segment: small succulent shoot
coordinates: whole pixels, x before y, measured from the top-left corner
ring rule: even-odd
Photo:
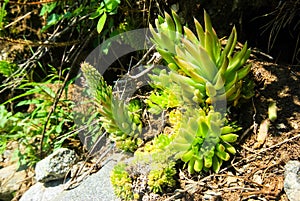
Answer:
[[[122,199],[123,200],[129,201],[134,199],[135,196],[132,189],[132,179],[131,179],[129,174],[126,170],[126,168],[125,164],[120,163],[115,166],[111,173],[110,178],[114,191],[115,195]]]
[[[175,187],[176,183],[176,181],[174,178],[177,173],[175,166],[175,162],[169,162],[169,164],[165,167],[151,170],[149,173],[148,177],[148,181],[147,183],[150,189],[153,193],[163,193],[164,189],[167,188],[171,188]]]
[[[182,118],[182,127],[180,128],[178,133],[170,145],[170,149],[175,153],[175,158],[181,159],[186,165],[189,173],[191,174],[212,168],[215,172],[219,171],[223,161],[228,161],[230,158],[230,154],[235,154],[236,151],[232,144],[238,139],[238,135],[233,133],[240,129],[229,125],[225,125],[225,120],[219,112],[215,112],[211,106],[208,112],[201,109],[196,112],[189,109],[184,114]]]
[[[173,58],[175,51],[175,44],[180,44],[180,39],[181,41],[183,29],[178,16],[173,10],[172,12],[172,17],[167,13],[165,11],[165,18],[158,16],[158,19],[155,20],[156,29],[155,31],[151,24],[150,25],[149,27],[153,37],[152,40],[157,46],[156,45],[156,50],[161,54],[164,59],[169,65],[171,69],[176,70],[178,69],[177,65],[175,64],[174,57]]]
[[[149,110],[148,111],[153,114],[159,114],[164,110],[169,108],[173,108],[179,106],[179,102],[175,94],[171,90],[167,89],[163,90],[157,90],[153,91],[145,102],[146,102],[149,108]]]
[[[218,101],[225,101],[230,102],[236,105],[241,95],[243,80],[250,71],[251,64],[245,65],[246,62],[250,55],[250,50],[247,46],[247,41],[241,50],[234,53],[237,42],[237,34],[234,26],[225,46],[223,48],[212,26],[210,18],[206,11],[204,11],[205,30],[196,19],[194,20],[196,29],[196,35],[189,29],[178,24],[179,20],[178,16],[172,11],[173,20],[170,15],[165,13],[165,18],[160,17],[156,22],[156,32],[150,24],[150,29],[153,36],[152,40],[156,46],[157,50],[169,65],[172,71],[183,74],[172,77],[179,81],[183,77],[188,77],[184,80],[190,80],[186,83],[194,82],[198,85],[190,84],[199,91],[200,96],[205,98],[206,103],[211,104]]]
[[[277,118],[277,108],[276,103],[275,101],[271,101],[269,104],[268,109],[268,117],[273,123]]]
[[[154,193],[164,192],[165,188],[173,188],[176,183],[175,175],[178,173],[175,167],[175,163],[172,157],[172,153],[166,148],[171,144],[172,139],[169,135],[165,134],[160,134],[155,137],[149,142],[135,151],[133,159],[128,163],[126,165],[123,163],[118,164],[113,170],[111,177],[111,181],[114,187],[115,193],[116,195],[124,200],[132,198],[135,200],[139,200],[140,193],[146,190],[150,191]],[[140,187],[140,188],[134,185],[141,185],[134,181],[138,178],[146,178],[145,183],[147,185]]]
[[[150,74],[149,76],[152,81],[152,86],[155,90],[152,93],[149,98],[149,105],[151,109],[152,103],[156,103],[161,109],[173,108],[184,104],[188,104],[203,103],[203,95],[199,89],[201,87],[204,91],[206,86],[197,83],[188,77],[179,74],[171,71],[168,73],[166,69],[162,69],[161,71],[154,74]],[[155,99],[159,99],[157,96],[161,96],[160,97],[160,101]],[[157,94],[158,91],[161,94]]]
[[[112,90],[111,86],[108,86],[103,77],[94,67],[87,63],[82,63],[81,66],[82,71],[89,89],[90,94],[95,101],[99,114],[101,115],[100,120],[104,129],[110,134],[110,138],[115,141],[118,147],[126,151],[134,152],[143,141],[138,137],[142,130],[142,123],[140,119],[139,113],[140,105],[137,101],[132,101],[127,105],[124,100],[120,100],[112,95]]]
[[[167,134],[162,133],[156,136],[150,141],[146,143],[145,144],[142,148],[138,149],[135,153],[135,155],[141,154],[142,153],[144,157],[145,154],[152,155],[156,153],[158,153],[160,154],[166,150],[167,146],[171,143],[172,139],[172,137]]]

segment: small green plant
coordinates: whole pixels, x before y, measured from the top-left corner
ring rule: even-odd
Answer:
[[[177,173],[176,169],[175,168],[175,162],[170,162],[166,167],[154,169],[149,172],[148,179],[148,184],[151,191],[155,193],[162,193],[164,188],[168,188],[168,187],[172,188],[176,185],[176,181],[174,178]]]
[[[155,73],[149,75],[152,81],[151,85],[154,90],[151,93],[149,97],[145,101],[149,108],[149,112],[154,114],[158,114],[165,110],[178,107],[184,104],[193,104],[198,103],[198,101],[202,100],[202,97],[197,88],[196,88],[198,84],[190,79],[182,76],[174,72],[167,72],[166,69],[163,69],[158,72],[153,72]]]
[[[20,86],[18,89],[24,89],[26,92],[9,100],[1,106],[3,120],[5,119],[8,121],[2,121],[3,126],[1,132],[1,150],[5,149],[6,145],[9,141],[18,141],[20,149],[17,151],[19,159],[19,165],[25,165],[32,166],[40,160],[40,150],[42,150],[43,154],[47,154],[54,149],[62,146],[64,140],[58,140],[57,138],[66,132],[74,129],[73,120],[73,113],[70,111],[73,103],[69,100],[64,100],[60,102],[51,116],[50,121],[46,128],[44,139],[43,147],[40,149],[41,134],[47,119],[49,109],[53,105],[53,101],[55,96],[55,91],[45,84],[37,83],[28,83]],[[5,112],[4,104],[26,97],[31,97],[30,99],[19,101],[16,105],[17,109],[19,107],[29,106],[29,110],[25,112],[19,112],[15,114]]]
[[[12,76],[15,71],[16,73],[16,71],[18,67],[16,64],[3,60],[1,60],[0,63],[0,74],[1,74],[6,77],[8,77]]]
[[[123,200],[138,200],[143,193],[149,190],[154,193],[161,193],[166,192],[166,190],[174,188],[177,183],[176,180],[177,171],[175,167],[176,163],[172,160],[167,160],[163,151],[165,151],[165,147],[169,144],[170,140],[165,140],[167,139],[165,135],[160,135],[155,141],[152,146],[159,149],[154,149],[148,153],[145,147],[145,152],[136,151],[135,156],[132,161],[126,164],[122,163],[117,164],[114,168],[111,174],[111,182],[113,186],[115,194]],[[134,181],[138,178],[142,179],[144,186]]]
[[[180,159],[187,164],[188,171],[190,174],[204,170],[211,168],[216,172],[218,172],[223,162],[230,160],[230,154],[235,154],[236,150],[232,145],[237,139],[238,135],[233,133],[241,129],[235,126],[226,125],[226,119],[222,117],[221,113],[214,111],[212,106],[211,108],[205,110],[201,109],[195,111],[190,109],[183,115],[181,125],[184,125],[179,130],[177,135],[169,146],[173,153],[176,153],[175,158]]]
[[[0,6],[1,6],[0,11],[0,36],[2,36],[2,31],[4,30],[5,18],[7,14],[7,12],[5,8],[7,4],[9,1],[10,0],[3,0],[5,1],[1,3]]]
[[[162,133],[153,138],[152,140],[146,143],[145,144],[142,148],[137,150],[135,153],[135,155],[140,155],[140,158],[147,157],[147,155],[152,155],[152,159],[153,158],[157,157],[155,156],[156,154],[158,158],[160,157],[159,155],[163,153],[161,152],[165,152],[164,155],[166,155],[165,149],[166,149],[168,145],[172,142],[172,136]],[[161,159],[163,158],[162,156]]]
[[[93,67],[87,63],[83,63],[81,66],[82,71],[88,85],[90,94],[96,103],[97,109],[100,115],[101,115],[100,120],[104,129],[110,134],[110,138],[117,143],[118,147],[126,151],[134,152],[139,146],[142,142],[142,140],[139,136],[142,130],[142,123],[139,114],[140,106],[138,100],[131,101],[127,106],[124,101],[118,98],[113,96],[111,86],[108,86],[103,78],[97,70]]]
[[[46,17],[46,24],[43,26],[41,31],[43,32],[53,26],[57,25],[59,21],[65,20],[69,20],[75,17],[81,17],[85,15],[90,15],[89,19],[93,20],[99,18],[97,22],[97,32],[100,34],[102,31],[107,20],[108,15],[113,15],[117,13],[117,9],[120,3],[120,0],[106,0],[100,1],[91,0],[87,5],[81,4],[78,6],[72,6],[73,9],[64,9],[65,3],[59,1],[47,4],[43,4],[43,6],[40,12],[40,16]]]
[[[151,95],[149,97],[146,101],[147,104],[149,108],[149,112],[150,112],[153,114],[159,114],[164,110],[170,108],[177,107],[179,106],[179,102],[176,97],[174,93],[170,90],[167,89],[163,90],[158,90],[152,91]]]
[[[90,17],[90,19],[94,19],[100,17],[97,24],[97,32],[100,33],[101,33],[105,24],[107,20],[107,16],[110,15],[116,14],[117,13],[117,9],[120,3],[120,0],[103,0],[100,5],[97,9]]]
[[[177,82],[182,82],[182,80],[194,87],[198,92],[200,104],[203,101],[209,104],[223,100],[236,105],[241,95],[243,83],[243,79],[250,72],[251,64],[244,65],[251,54],[246,42],[241,51],[234,53],[235,48],[237,41],[237,36],[235,26],[233,29],[224,48],[221,45],[221,43],[212,27],[208,14],[204,11],[205,31],[196,19],[195,24],[197,36],[187,27],[182,27],[179,22],[179,18],[175,12],[172,12],[173,18],[165,12],[165,18],[159,17],[155,22],[157,31],[156,32],[150,24],[150,29],[153,36],[153,41],[156,45],[157,50],[166,61],[170,69],[178,73],[173,79]]]
[[[10,139],[8,138],[11,137],[7,134],[11,133],[15,133],[23,130],[21,126],[16,123],[20,120],[20,116],[19,118],[18,115],[13,115],[12,112],[7,111],[7,110],[4,105],[0,105],[0,154],[1,154],[5,151],[6,147],[7,144]]]
[[[114,191],[117,196],[123,200],[132,200],[137,197],[138,197],[138,195],[134,195],[132,189],[132,180],[130,177],[128,172],[126,171],[125,164],[120,164],[116,165],[111,173],[110,177],[112,185],[113,185]]]
[[[18,143],[19,147],[16,151],[18,158],[19,165],[35,166],[33,165],[41,159],[40,155],[46,155],[54,149],[61,147],[66,138],[57,138],[64,134],[75,129],[72,108],[74,104],[71,100],[65,99],[61,99],[58,103],[54,111],[51,115],[46,126],[49,111],[55,99],[56,93],[56,88],[61,86],[62,82],[58,78],[57,72],[51,72],[54,73],[48,76],[45,82],[30,82],[29,80],[23,79],[23,83],[15,88],[15,90],[18,94],[0,105],[1,115],[1,126],[0,130],[1,146],[0,151],[3,152],[9,142],[14,141]],[[14,74],[19,67],[15,64],[4,61],[0,61],[0,73],[6,77],[10,77],[13,75],[17,80],[24,75]],[[14,111],[8,112],[6,109],[10,104]],[[43,142],[44,142],[42,147],[40,147],[42,138],[41,134],[44,132]],[[67,94],[69,84],[68,83],[64,90]],[[77,134],[74,131],[73,137]]]

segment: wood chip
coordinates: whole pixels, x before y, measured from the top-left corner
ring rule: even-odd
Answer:
[[[255,143],[253,148],[255,148],[253,149],[259,148],[264,144],[266,139],[268,135],[269,125],[270,127],[270,120],[268,119],[266,119],[262,121],[259,127],[257,138],[257,142]]]

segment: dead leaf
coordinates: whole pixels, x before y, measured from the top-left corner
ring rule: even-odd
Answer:
[[[263,145],[268,135],[268,131],[270,124],[270,120],[268,119],[266,119],[262,121],[259,127],[257,138],[257,142],[254,145],[254,149],[259,148]]]

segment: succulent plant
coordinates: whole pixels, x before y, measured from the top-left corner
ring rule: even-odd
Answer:
[[[112,185],[114,189],[114,192],[116,195],[117,196],[123,200],[132,200],[137,196],[133,194],[132,187],[132,179],[131,179],[129,174],[126,170],[126,168],[125,164],[121,163],[122,164],[117,164],[112,171],[110,177]]]
[[[175,162],[171,161],[166,166],[166,167],[155,169],[150,171],[148,177],[148,181],[147,183],[150,189],[153,193],[157,193],[161,192],[162,193],[164,188],[170,187],[174,187],[176,185],[176,181],[174,178],[174,177],[177,173],[176,169],[175,168]]]
[[[196,111],[189,109],[183,114],[182,121],[182,126],[179,130],[177,135],[169,146],[173,153],[175,153],[175,159],[181,159],[187,165],[188,171],[191,174],[195,172],[199,172],[202,170],[207,170],[211,168],[216,172],[218,172],[223,162],[230,160],[230,154],[235,154],[236,150],[232,145],[237,139],[238,135],[233,133],[241,129],[235,126],[225,125],[226,121],[219,112],[214,111],[212,105],[207,111],[200,109]]]
[[[128,105],[124,103],[126,102],[113,95],[111,86],[108,86],[104,79],[98,71],[94,67],[87,63],[82,63],[81,66],[82,71],[89,89],[89,93],[93,98],[97,107],[98,112],[101,115],[100,120],[104,129],[110,134],[110,138],[117,143],[118,147],[124,150],[133,152],[142,143],[142,139],[139,138],[139,134],[141,133],[142,129],[142,123],[139,115],[140,105],[137,100],[130,101]]]
[[[247,41],[239,52],[234,53],[237,42],[237,34],[234,26],[226,44],[223,48],[212,26],[209,16],[204,10],[205,31],[197,19],[194,20],[197,33],[197,36],[189,29],[180,25],[178,16],[172,11],[173,19],[169,14],[165,13],[165,18],[160,17],[155,21],[156,31],[150,24],[150,29],[153,36],[152,40],[156,46],[157,50],[168,64],[170,69],[178,74],[172,77],[175,82],[182,82],[189,83],[198,90],[198,96],[203,98],[207,104],[211,104],[218,101],[225,101],[232,102],[236,105],[241,95],[243,78],[250,72],[251,64],[245,65],[246,62],[250,55],[250,50],[247,46]]]
[[[179,101],[178,101],[176,96],[175,95],[172,91],[168,89],[163,89],[165,90],[158,90],[152,91],[150,95],[145,101],[148,107],[149,107],[148,111],[153,114],[159,114],[164,110],[169,108],[173,108],[179,106]]]
[[[197,103],[202,102],[203,98],[203,97],[198,88],[201,84],[200,85],[196,82],[189,78],[181,75],[176,72],[170,71],[165,70],[167,69],[162,69],[158,72],[154,72],[153,74],[149,74],[149,76],[152,82],[151,86],[155,89],[159,89],[164,93],[169,94],[169,96],[165,96],[164,101],[168,103],[162,108],[172,108],[185,104],[193,104]]]

